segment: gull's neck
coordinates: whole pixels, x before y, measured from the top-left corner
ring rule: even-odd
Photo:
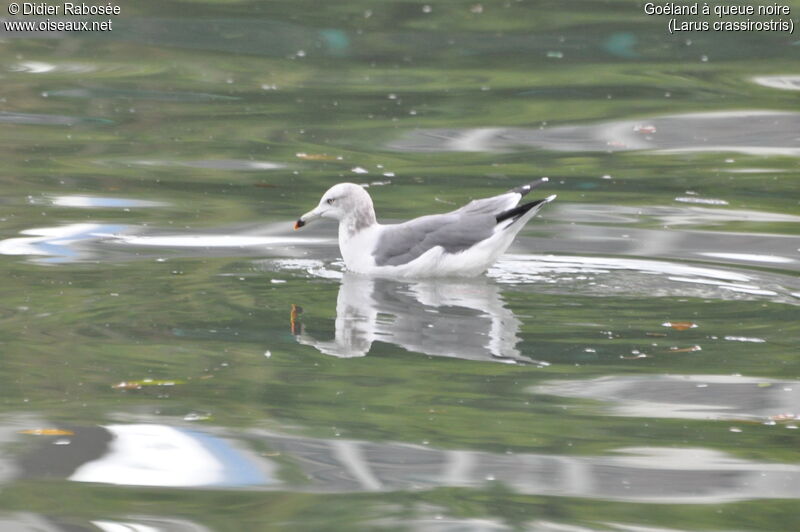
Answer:
[[[340,240],[348,240],[363,230],[377,223],[373,205],[371,200],[360,205],[348,213],[344,218],[340,220],[339,227],[339,232]]]

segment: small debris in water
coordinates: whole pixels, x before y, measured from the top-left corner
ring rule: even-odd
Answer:
[[[548,51],[546,55],[546,57],[551,58],[555,58],[560,59],[564,57],[564,56],[563,52],[559,51]]]
[[[272,354],[270,350],[267,350],[264,354],[265,357],[267,358],[271,358]]]
[[[362,167],[355,167],[351,169],[352,172],[358,174],[367,174],[368,172],[369,171]]]
[[[296,153],[296,157],[306,160],[323,161],[333,161],[337,160],[337,157],[329,155],[324,153],[320,154],[310,154],[302,152],[298,152],[300,153]]]
[[[445,200],[442,199],[437,196],[435,196],[434,199],[434,201],[445,204],[450,205],[455,205],[455,203],[451,201]]]
[[[695,322],[682,321],[672,322],[668,321],[663,323],[662,322],[662,326],[671,328],[680,331],[686,330],[699,327]]]
[[[737,427],[730,427],[729,430],[730,432],[734,432],[739,433],[743,430]]]
[[[701,346],[697,345],[692,345],[694,346],[683,348],[679,348],[675,346],[670,347],[669,351],[673,353],[678,353],[693,352],[700,351],[702,350]]]
[[[55,445],[69,445],[71,442],[71,440],[67,438],[60,438],[52,442]]]
[[[634,128],[634,132],[636,132],[642,134],[652,134],[656,132],[656,127],[652,125],[636,125]]]
[[[622,359],[631,360],[638,359],[647,358],[647,355],[638,351],[639,350],[634,350],[631,352],[633,356],[628,356],[620,355],[621,360]]]
[[[176,380],[145,379],[144,379],[141,380],[125,381],[112,385],[112,389],[133,390],[138,390],[150,386],[154,387],[165,386],[169,387],[181,384],[184,384],[184,381]]]

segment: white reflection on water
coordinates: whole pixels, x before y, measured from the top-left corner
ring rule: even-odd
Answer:
[[[19,464],[4,464],[26,477],[54,476],[53,469],[42,469],[42,462],[67,471],[68,478],[109,484],[184,487],[244,487],[294,492],[327,493],[391,492],[453,487],[487,489],[499,484],[514,493],[656,503],[706,504],[749,499],[800,499],[800,465],[785,463],[768,463],[738,458],[717,450],[686,447],[643,447],[615,449],[611,455],[584,456],[523,453],[513,454],[454,449],[439,449],[422,445],[296,436],[259,429],[243,429],[238,442],[213,436],[212,432],[230,434],[230,430],[205,426],[203,433],[161,423],[75,428],[71,446],[50,445],[42,435],[41,445],[25,447]],[[247,442],[281,457],[280,463],[246,449]],[[64,460],[80,462],[64,465]]]
[[[128,198],[106,197],[75,195],[67,195],[65,196],[56,196],[48,199],[53,205],[67,207],[90,208],[108,207],[115,208],[144,208],[169,206],[167,202],[142,200]]]
[[[673,200],[682,203],[702,204],[709,205],[718,205],[722,206],[729,205],[729,202],[725,200],[712,198],[686,197],[677,197]]]
[[[644,118],[640,120],[623,120],[589,124],[536,128],[522,128],[516,127],[416,129],[389,143],[389,149],[412,152],[445,151],[503,151],[512,149],[533,147],[557,151],[610,151],[651,150],[660,153],[699,151],[704,152],[732,151],[751,154],[800,156],[800,138],[796,133],[800,128],[800,113],[763,110],[737,110],[716,112],[681,114]]]
[[[31,229],[22,231],[23,235],[35,235],[28,237],[22,237],[0,240],[0,255],[26,255],[43,256],[38,262],[50,263],[69,262],[86,259],[95,254],[86,247],[90,242],[97,241],[126,230],[129,226],[119,225],[97,224],[70,224],[62,226]]]
[[[800,223],[800,216],[796,215],[743,209],[717,208],[694,206],[654,205],[633,206],[602,204],[598,203],[590,204],[562,202],[548,211],[548,219],[576,222],[590,223],[633,224],[651,220],[660,224],[669,226],[680,225],[721,225],[731,222],[788,223]],[[784,235],[762,235],[768,237],[784,237]]]
[[[610,413],[614,415],[650,418],[666,418],[732,420],[767,420],[771,417],[787,414],[800,414],[800,381],[783,381],[773,379],[718,375],[653,375],[649,376],[609,376],[593,379],[553,381],[530,389],[535,393],[574,398],[592,399],[609,403]]]
[[[136,247],[187,249],[206,254],[214,250],[250,249],[256,252],[279,249],[285,256],[305,252],[294,250],[298,248],[330,243],[330,239],[263,234],[263,227],[257,235],[252,231],[243,231],[230,234],[223,233],[142,234],[145,228],[127,225],[93,224],[86,223],[24,230],[20,234],[32,236],[10,238],[0,241],[0,255],[29,255],[41,257],[32,260],[44,263],[54,263],[96,260],[104,252],[123,250],[126,245],[132,250]],[[85,201],[82,196],[70,206],[82,206],[84,202],[96,207],[99,202],[106,206],[120,206],[128,204],[129,199],[121,200],[123,204],[113,205],[115,198],[93,198]],[[287,223],[277,227],[267,227],[267,231],[280,231],[279,227],[290,227]],[[131,253],[129,258],[142,259],[139,254]],[[132,204],[140,204],[139,199]]]
[[[499,283],[553,285],[555,289],[577,291],[584,295],[606,296],[612,294],[645,295],[652,297],[696,297],[712,299],[734,299],[764,297],[776,302],[799,304],[793,293],[766,274],[693,265],[680,262],[612,257],[591,257],[560,255],[506,255],[488,271],[488,275]]]
[[[187,160],[183,161],[167,160],[143,160],[133,161],[133,164],[148,166],[179,166],[193,168],[229,170],[254,171],[271,170],[285,168],[285,164],[266,161],[262,161],[242,159],[214,159],[210,160]]]
[[[795,259],[790,258],[777,255],[770,255],[746,253],[732,253],[706,252],[701,255],[717,258],[739,261],[744,261],[761,262],[775,264],[785,264],[795,262]]]
[[[792,90],[796,91],[800,90],[800,75],[775,75],[771,76],[757,76],[752,78],[753,83],[766,87],[783,90]]]
[[[181,247],[198,248],[267,247],[307,244],[315,244],[327,242],[327,239],[319,239],[296,237],[272,236],[209,234],[187,234],[183,235],[162,235],[158,236],[134,235],[120,235],[115,239],[114,243],[142,246],[181,248]]]
[[[150,516],[136,515],[134,516],[127,516],[125,519],[113,520],[108,519],[91,521],[91,524],[104,532],[211,532],[211,529],[190,520],[163,516]]]
[[[746,282],[752,278],[747,275],[738,272],[666,261],[609,257],[593,257],[554,255],[506,255],[488,273],[501,282],[523,282],[528,279],[542,276],[546,273],[607,273],[613,270],[629,270],[649,274],[659,274],[692,276],[724,281],[729,283]]]
[[[334,339],[321,340],[307,331],[302,323],[294,324],[295,337],[299,343],[312,346],[321,353],[339,357],[358,357],[368,355],[375,341],[393,344],[413,353],[482,361],[546,364],[523,356],[516,348],[521,323],[502,300],[500,287],[484,278],[459,280],[396,281],[345,273],[342,278],[337,299]]]
[[[0,123],[6,123],[28,125],[54,125],[73,126],[80,123],[87,122],[95,122],[111,124],[112,121],[105,119],[97,119],[74,116],[34,113],[28,113],[0,111]]]
[[[200,432],[179,429],[163,425],[147,424],[132,425],[112,425],[104,427],[113,437],[104,456],[80,465],[68,479],[83,482],[95,482],[126,485],[180,487],[265,485],[270,483],[271,464],[265,461],[257,462],[222,440]]]
[[[55,70],[57,65],[40,61],[22,61],[8,67],[9,70],[15,72],[24,72],[36,74],[43,73],[47,73]]]

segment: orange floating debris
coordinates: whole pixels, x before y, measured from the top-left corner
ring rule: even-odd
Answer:
[[[677,330],[681,331],[699,327],[696,323],[692,322],[684,321],[680,321],[672,322],[668,321],[663,323],[662,322],[662,326],[671,328]]]
[[[294,335],[298,335],[302,333],[301,323],[299,322],[299,318],[303,311],[302,307],[292,304],[291,308],[290,317],[290,321],[291,333]]]
[[[74,435],[74,431],[63,429],[44,428],[42,429],[32,429],[19,431],[19,434],[33,435],[56,436],[70,436]]]

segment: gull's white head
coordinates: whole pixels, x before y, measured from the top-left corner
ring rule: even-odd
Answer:
[[[353,231],[358,231],[375,223],[375,217],[372,199],[364,188],[352,183],[338,183],[324,193],[317,207],[301,216],[295,224],[293,228],[298,229],[318,218],[328,218],[347,222]]]

